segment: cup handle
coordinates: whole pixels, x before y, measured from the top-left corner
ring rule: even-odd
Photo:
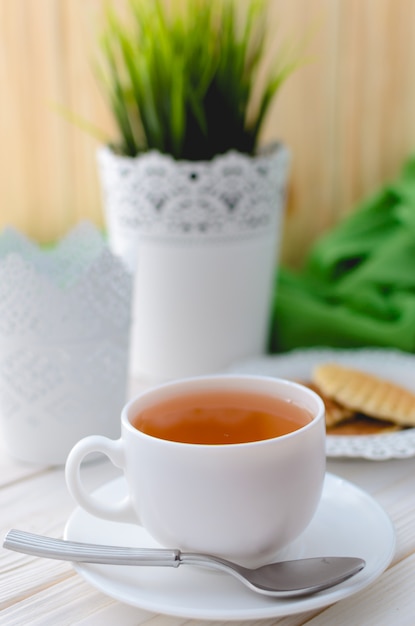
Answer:
[[[117,522],[139,523],[138,517],[132,506],[131,498],[127,496],[119,502],[110,504],[96,498],[85,490],[81,479],[81,468],[82,462],[87,455],[93,453],[101,453],[108,457],[114,466],[124,470],[125,463],[124,446],[122,439],[112,440],[99,435],[87,437],[81,440],[73,447],[68,456],[65,467],[65,476],[68,489],[72,496],[81,507],[89,513],[95,516]]]

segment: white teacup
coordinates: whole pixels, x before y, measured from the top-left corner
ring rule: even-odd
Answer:
[[[304,386],[285,380],[258,376],[232,375],[215,375],[176,381],[153,388],[141,394],[126,405],[121,413],[122,435],[117,441],[100,436],[90,436],[78,442],[69,454],[66,465],[66,477],[68,488],[78,504],[91,514],[106,519],[142,525],[160,545],[185,551],[211,553],[254,568],[276,559],[276,554],[299,537],[311,521],[320,501],[325,472],[325,431],[324,404],[319,396]],[[244,406],[251,403],[251,410],[267,413],[267,407],[279,405],[291,412],[292,405],[305,423],[287,434],[240,443],[191,443],[161,438],[164,434],[148,434],[139,428],[152,430],[155,421],[167,414],[168,404],[195,403],[190,394],[200,394],[215,397],[219,394],[232,395]],[[81,482],[80,467],[85,455],[101,452],[124,472],[129,494],[123,502],[106,503],[86,493]],[[134,427],[137,417],[144,423]],[[256,413],[255,424],[263,419]]]

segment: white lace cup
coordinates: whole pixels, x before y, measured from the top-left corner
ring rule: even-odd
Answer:
[[[128,368],[131,279],[119,260],[111,254],[98,231],[89,224],[81,224],[65,237],[54,250],[45,252],[14,231],[7,231],[0,240],[0,429],[3,445],[12,456],[20,461],[52,465],[63,465],[72,446],[81,438],[94,433],[117,437],[120,431],[118,414],[125,402]]]
[[[320,398],[310,390],[295,383],[273,378],[236,376],[207,376],[167,383],[142,394],[128,404],[121,413],[122,437],[115,442],[102,437],[89,437],[79,442],[70,453],[66,466],[66,477],[69,490],[79,505],[92,514],[107,519],[140,524],[163,546],[179,548],[184,551],[211,553],[254,568],[271,561],[278,552],[296,540],[311,521],[320,500],[325,472],[325,439],[324,406]],[[271,439],[239,444],[212,445],[181,443],[153,437],[136,429],[130,421],[142,410],[170,398],[194,392],[219,390],[254,392],[271,398],[282,397],[306,408],[313,416],[313,420],[294,432]],[[101,452],[124,471],[129,493],[126,501],[106,503],[90,496],[83,488],[80,473],[80,466],[84,457],[91,452]]]

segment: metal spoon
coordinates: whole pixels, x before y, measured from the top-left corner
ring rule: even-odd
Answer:
[[[89,544],[56,539],[13,529],[6,534],[3,546],[8,549],[37,556],[77,562],[124,565],[147,566],[166,566],[177,567],[183,564],[195,565],[223,571],[235,577],[255,592],[274,597],[285,597],[307,595],[329,588],[356,574],[366,565],[362,558],[346,557],[321,557],[279,562],[263,566],[256,569],[249,569],[215,556],[192,553],[184,553],[177,549],[147,549]]]

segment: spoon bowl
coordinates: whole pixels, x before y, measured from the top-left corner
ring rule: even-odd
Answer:
[[[232,575],[254,592],[278,598],[309,595],[334,586],[356,574],[364,568],[365,562],[362,558],[328,556],[277,562],[254,569],[247,568],[215,556],[183,552],[177,549],[147,549],[113,546],[107,546],[63,540],[12,529],[6,535],[2,546],[8,549],[36,556],[78,562],[138,566],[163,566],[178,567],[182,565],[193,565],[222,571]]]

